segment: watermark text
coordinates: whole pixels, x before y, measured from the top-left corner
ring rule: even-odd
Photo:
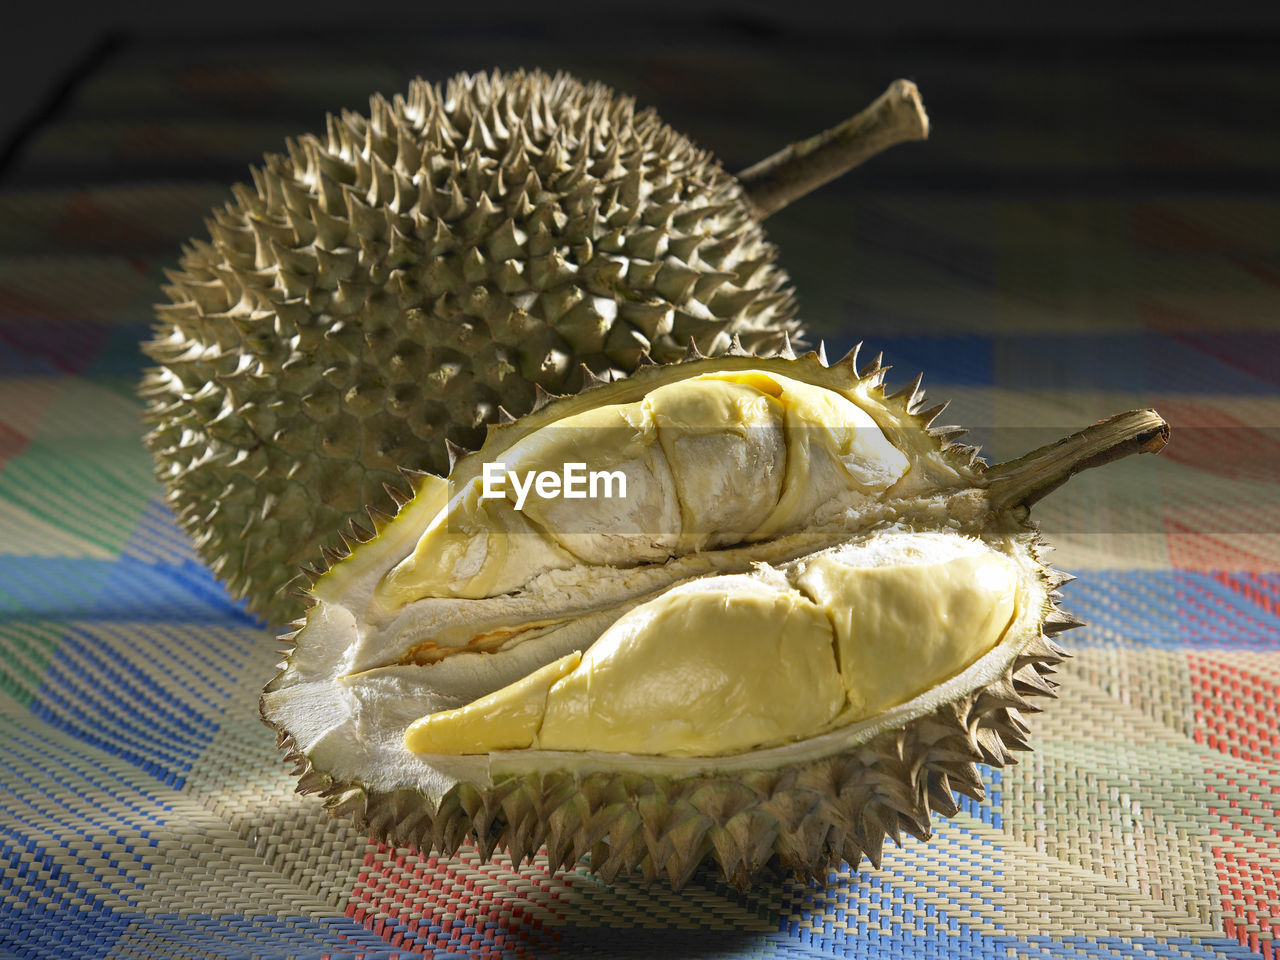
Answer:
[[[542,499],[562,498],[567,499],[626,498],[627,477],[623,471],[588,471],[584,462],[569,462],[564,464],[561,474],[551,470],[518,472],[506,470],[505,462],[496,461],[483,464],[481,499],[505,499],[507,482],[515,493],[514,508],[521,511],[531,489]]]

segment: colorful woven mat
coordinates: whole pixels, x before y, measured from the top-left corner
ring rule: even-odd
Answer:
[[[728,23],[699,25],[677,42],[639,33],[635,52],[601,52],[560,32],[408,35],[287,44],[130,45],[105,61],[22,149],[0,194],[0,957],[527,957],[533,956],[1193,958],[1275,956],[1280,912],[1280,428],[1280,129],[1244,121],[1272,115],[1279,91],[1267,37],[1200,43],[1041,38],[1040,46],[979,38],[771,36]],[[372,842],[299,795],[255,704],[277,658],[271,630],[247,617],[194,557],[153,480],[134,388],[163,269],[258,154],[376,91],[398,92],[415,72],[434,79],[491,65],[565,67],[630,91],[738,167],[848,114],[901,74],[918,79],[935,123],[931,143],[901,147],[767,222],[801,294],[803,316],[833,352],[863,338],[907,380],[918,371],[996,459],[1124,409],[1155,405],[1175,426],[1168,450],[1083,475],[1036,509],[1061,567],[1077,574],[1065,602],[1090,625],[1070,634],[1062,698],[1033,720],[1034,751],[1014,767],[983,770],[989,797],[934,825],[934,839],[887,848],[882,868],[840,866],[821,885],[766,878],[740,893],[703,872],[682,893],[474,855],[446,859]]]

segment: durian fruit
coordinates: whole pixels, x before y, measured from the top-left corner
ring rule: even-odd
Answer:
[[[956,813],[955,792],[982,798],[977,762],[1001,766],[1028,747],[1023,713],[1054,692],[1053,667],[1065,654],[1052,637],[1079,622],[1058,608],[1056,588],[1070,578],[1047,567],[1028,506],[1078,470],[1165,444],[1169,428],[1152,410],[1125,413],[1014,461],[989,467],[933,421],[945,403],[926,410],[918,381],[886,397],[879,358],[858,371],[855,353],[830,366],[820,354],[765,358],[737,355],[649,367],[622,381],[549,401],[521,420],[493,428],[480,450],[457,458],[448,476],[418,475],[413,498],[375,533],[358,532],[346,556],[317,578],[282,669],[263,691],[260,711],[300,775],[299,787],[375,836],[448,854],[473,841],[484,857],[504,847],[518,864],[544,847],[552,869],[585,863],[607,881],[628,871],[680,887],[708,859],[738,886],[767,864],[817,878],[835,861],[879,863],[884,837],[929,837],[931,812]]]
[[[798,332],[791,289],[757,220],[892,141],[925,136],[926,121],[913,85],[900,81],[868,110],[815,141],[792,146],[735,179],[690,140],[612,90],[560,74],[496,72],[456,78],[443,87],[416,80],[402,98],[373,97],[369,115],[331,116],[326,135],[300,137],[266,160],[207,223],[211,239],[186,246],[146,353],[158,364],[142,383],[152,430],[148,439],[172,507],[202,556],[251,611],[283,624],[301,609],[282,587],[331,546],[332,532],[369,509],[391,512],[400,468],[444,470],[448,442],[472,449],[503,410],[523,415],[541,391],[574,391],[584,367],[597,375],[626,376],[644,360],[671,362],[692,342],[708,355],[726,352],[735,336],[753,353],[773,353]]]

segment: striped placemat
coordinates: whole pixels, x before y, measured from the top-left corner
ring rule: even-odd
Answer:
[[[1117,44],[1087,37],[1040,39],[1041,47],[903,37],[867,46],[850,68],[847,38],[787,35],[769,46],[751,32],[704,22],[680,41],[625,55],[592,54],[582,31],[445,33],[395,37],[389,52],[362,35],[291,43],[132,44],[104,64],[23,147],[0,191],[0,957],[528,957],[541,956],[1173,958],[1274,956],[1280,915],[1280,297],[1280,129],[1243,126],[1280,93],[1265,45],[1250,37],[1204,49],[1171,40]],[[255,156],[375,91],[396,92],[417,72],[434,79],[491,65],[565,67],[629,90],[739,166],[841,117],[902,73],[919,80],[936,127],[929,145],[904,147],[769,222],[812,328],[837,353],[860,338],[894,365],[893,383],[917,372],[993,457],[1009,456],[1119,410],[1155,405],[1175,426],[1168,450],[1083,475],[1036,509],[1061,567],[1076,574],[1065,603],[1090,625],[1070,634],[1062,698],[1033,720],[1034,753],[1004,770],[983,769],[989,797],[936,824],[933,841],[887,848],[881,869],[839,867],[820,885],[767,876],[742,893],[704,871],[682,892],[479,857],[469,849],[450,859],[374,843],[299,795],[255,704],[277,658],[271,630],[243,613],[189,551],[153,481],[134,389],[163,269]]]

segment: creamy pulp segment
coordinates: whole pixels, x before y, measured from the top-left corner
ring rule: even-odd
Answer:
[[[1019,571],[1014,562],[977,540],[957,535],[888,533],[774,569],[692,581],[638,606],[617,620],[588,650],[571,653],[528,676],[460,708],[424,716],[406,729],[405,746],[413,752],[463,754],[515,749],[598,750],[645,754],[715,756],[812,736],[840,723],[856,722],[907,701],[964,669],[997,644],[1018,613]]]
[[[411,553],[392,568],[376,588],[376,600],[390,611],[427,597],[486,598],[517,590],[539,573],[586,564],[630,566],[737,543],[757,541],[802,529],[821,510],[875,500],[909,470],[910,462],[866,411],[841,393],[776,374],[749,370],[708,374],[656,388],[638,401],[604,406],[564,418],[524,437],[503,453],[503,469],[521,477],[563,470],[565,464],[584,463],[590,471],[625,476],[626,497],[576,498],[541,496],[529,486],[499,499],[484,497],[484,477],[470,479],[430,523]]]

